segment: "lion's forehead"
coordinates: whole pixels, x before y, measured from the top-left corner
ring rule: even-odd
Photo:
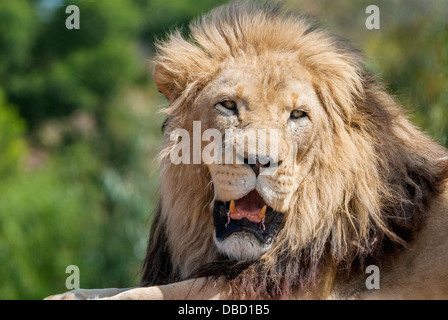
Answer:
[[[306,73],[302,78],[301,73],[293,74],[275,75],[262,69],[258,69],[253,66],[252,67],[230,68],[222,70],[215,79],[212,80],[208,88],[205,92],[205,98],[217,100],[224,98],[239,100],[243,103],[247,104],[248,109],[265,109],[279,111],[285,107],[307,105],[312,105],[319,102],[312,82]]]

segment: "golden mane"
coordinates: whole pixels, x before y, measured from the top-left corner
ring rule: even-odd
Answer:
[[[257,298],[285,298],[294,290],[318,285],[331,267],[339,272],[357,272],[359,266],[372,262],[379,265],[384,257],[393,254],[412,240],[412,236],[425,220],[425,213],[433,197],[439,194],[442,182],[448,177],[447,161],[439,160],[447,156],[446,151],[409,122],[403,109],[364,68],[361,55],[344,42],[316,27],[305,17],[282,12],[278,6],[259,5],[252,2],[239,2],[217,8],[191,24],[189,38],[184,38],[179,31],[172,32],[166,40],[158,43],[154,74],[158,88],[169,100],[161,160],[160,202],[152,225],[142,280],[143,285],[159,285],[198,276],[226,276],[234,297]],[[273,53],[295,57],[312,76],[314,87],[328,115],[326,129],[319,132],[319,150],[308,176],[296,191],[272,249],[254,262],[229,261],[219,255],[214,248],[210,207],[213,197],[210,175],[203,165],[173,165],[167,156],[171,146],[169,134],[175,127],[189,128],[185,121],[199,93],[219,71],[223,61],[254,56],[268,56]],[[188,207],[188,214],[182,213]]]

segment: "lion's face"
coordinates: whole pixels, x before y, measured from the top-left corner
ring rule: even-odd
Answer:
[[[219,251],[234,259],[254,260],[269,249],[282,222],[291,205],[291,199],[308,170],[313,160],[310,150],[320,126],[325,116],[324,110],[313,88],[310,74],[298,64],[278,55],[250,60],[232,61],[224,65],[222,69],[200,94],[192,114],[195,119],[200,119],[204,130],[211,128],[218,129],[232,148],[226,150],[231,150],[232,160],[227,162],[223,153],[221,164],[214,163],[206,165],[211,175],[214,191],[214,207],[215,243]],[[292,69],[302,71],[292,74],[288,71]]]

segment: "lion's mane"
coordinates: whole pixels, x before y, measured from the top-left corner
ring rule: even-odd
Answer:
[[[277,6],[255,5],[251,1],[219,7],[191,24],[189,39],[176,30],[167,39],[158,43],[158,53],[155,59],[158,87],[170,100],[167,116],[163,149],[161,153],[161,172],[160,203],[152,225],[142,281],[144,285],[163,284],[197,276],[226,276],[233,295],[244,298],[282,298],[301,288],[311,289],[323,285],[325,277],[336,272],[348,275],[358,272],[359,268],[367,263],[378,264],[404,247],[425,221],[425,214],[434,196],[440,193],[442,182],[447,176],[447,162],[439,160],[446,157],[446,151],[410,123],[403,109],[365,69],[360,54],[342,41],[310,23],[308,18],[282,12]],[[327,128],[319,133],[320,154],[316,154],[312,168],[307,177],[295,192],[283,225],[271,249],[258,260],[250,263],[229,261],[217,254],[213,242],[213,224],[210,210],[213,194],[209,173],[204,165],[173,165],[167,156],[169,146],[169,131],[177,127],[189,127],[183,122],[201,90],[219,71],[222,61],[256,55],[268,55],[271,51],[295,57],[312,74],[314,87],[328,115]]]

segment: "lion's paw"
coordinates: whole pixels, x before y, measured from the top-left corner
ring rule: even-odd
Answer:
[[[91,296],[91,295],[90,293],[89,295],[87,290],[80,289],[76,290],[73,290],[65,293],[53,295],[47,297],[43,300],[84,300],[95,299],[95,296]]]

